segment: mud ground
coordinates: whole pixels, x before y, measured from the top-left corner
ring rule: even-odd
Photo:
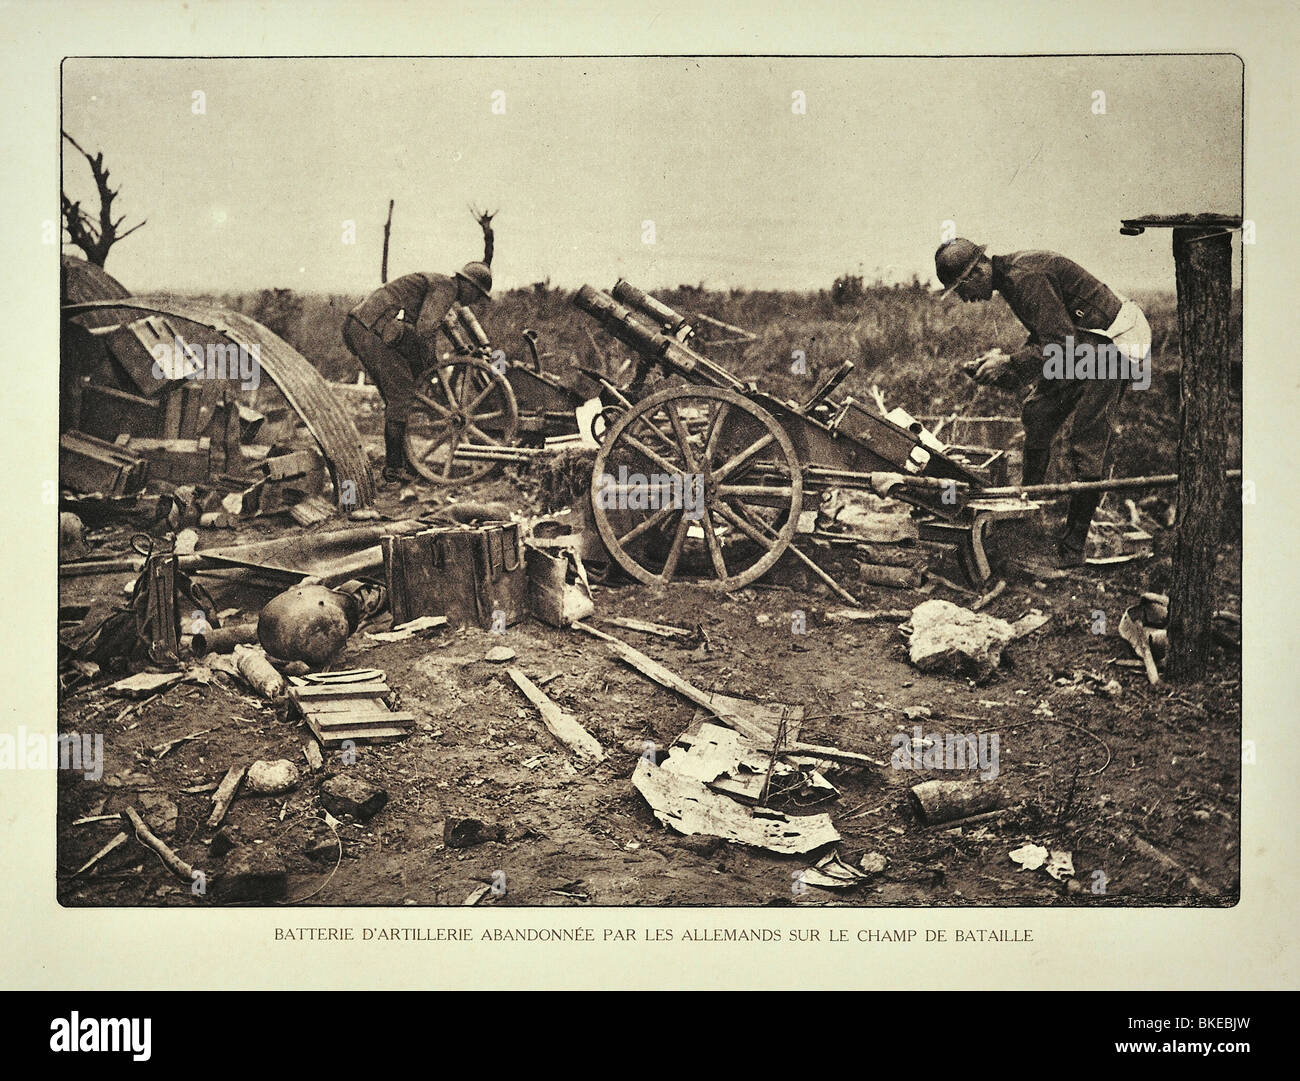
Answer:
[[[239,846],[269,846],[291,873],[286,903],[317,905],[460,905],[481,886],[495,884],[479,905],[1181,906],[1235,904],[1238,895],[1241,773],[1240,657],[1219,647],[1200,682],[1149,686],[1142,672],[1112,663],[1130,653],[1114,632],[1121,612],[1142,590],[1166,588],[1173,533],[1162,533],[1152,559],[1045,580],[1001,562],[1008,589],[985,610],[1011,620],[1036,607],[1052,617],[1042,630],[1009,646],[1001,668],[986,684],[912,669],[897,623],[847,624],[826,619],[843,601],[780,564],[770,581],[728,595],[684,585],[660,592],[635,583],[595,587],[596,615],[632,617],[706,630],[711,650],[605,626],[702,689],[805,708],[802,739],[890,759],[894,733],[999,733],[1000,779],[1024,795],[1022,811],[958,829],[918,823],[905,794],[911,785],[952,772],[845,768],[829,772],[839,798],[808,807],[777,800],[787,813],[828,812],[844,840],[836,847],[845,863],[879,852],[886,867],[850,890],[800,889],[795,876],[815,861],[675,834],[659,824],[629,779],[647,741],[666,747],[690,724],[697,708],[628,668],[588,636],[526,620],[499,634],[469,628],[398,643],[376,643],[358,632],[335,667],[380,667],[419,726],[404,742],[359,748],[351,765],[327,751],[324,770],[312,774],[302,754],[307,728],[219,673],[208,684],[183,683],[119,721],[129,703],[104,693],[105,680],[70,693],[60,706],[60,730],[104,734],[104,774],[98,781],[59,773],[57,899],[76,906],[212,905],[164,868],[156,855],[129,841],[84,877],[72,874],[120,829],[118,822],[73,823],[164,796],[179,809],[168,843],[195,866],[219,871],[223,863],[198,842],[211,794],[182,791],[219,781],[229,766],[260,758],[293,760],[303,769],[303,783],[287,797],[244,797],[232,805],[226,827]],[[498,666],[483,657],[495,645],[510,646],[520,667],[581,722],[610,755],[600,766],[578,768]],[[317,791],[325,777],[347,769],[386,789],[388,805],[367,824],[325,825]],[[119,600],[126,574],[65,581],[60,602],[92,604],[88,627]],[[1007,854],[1027,841],[1073,852],[1073,880],[1019,869]],[[930,595],[968,604],[972,598],[939,586],[928,593],[854,584],[865,608],[910,608]],[[203,576],[220,608],[235,607],[249,620],[270,595],[233,577]],[[504,840],[456,850],[444,844],[447,817],[471,816],[504,827]],[[1240,611],[1240,543],[1220,556],[1219,606]],[[1039,532],[1019,529],[990,546],[996,559],[1046,546]],[[399,504],[391,488],[377,506],[396,518],[442,504],[443,495],[423,485],[420,503]],[[510,478],[498,477],[457,492],[457,497],[522,500]],[[241,542],[288,533],[288,519],[265,519],[240,527]],[[155,758],[149,747],[207,727],[214,730]],[[102,549],[125,549],[129,527],[98,537]],[[1089,674],[1120,681],[1119,697],[1103,695]],[[204,533],[200,547],[232,543],[231,533]],[[1100,609],[1112,633],[1092,633]],[[305,851],[324,842],[331,851],[313,860]],[[803,612],[805,633],[794,633],[795,612]]]

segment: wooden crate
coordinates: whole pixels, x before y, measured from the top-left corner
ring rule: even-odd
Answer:
[[[386,682],[290,687],[288,695],[323,748],[335,748],[348,741],[358,744],[390,741],[404,738],[414,731],[416,721],[413,714],[392,712],[384,700],[390,692]]]

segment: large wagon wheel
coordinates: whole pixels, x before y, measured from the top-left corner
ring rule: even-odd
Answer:
[[[733,591],[769,571],[792,540],[802,505],[802,474],[791,439],[770,413],[737,392],[722,388],[673,386],[649,395],[615,422],[603,439],[593,470],[592,502],[596,526],[610,554],[631,577],[651,585],[689,578],[709,588]]]
[[[438,485],[456,485],[483,478],[500,464],[492,461],[472,461],[455,458],[456,449],[466,444],[508,446],[514,443],[519,421],[516,400],[508,381],[489,364],[476,358],[456,357],[426,372],[416,394],[416,404],[408,421],[405,438],[406,454],[413,468],[424,478]]]

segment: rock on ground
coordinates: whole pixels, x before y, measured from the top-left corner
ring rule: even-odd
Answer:
[[[922,672],[940,671],[969,676],[978,680],[986,680],[999,665],[1004,647],[1017,635],[1017,628],[1011,623],[983,613],[978,613],[944,600],[931,599],[917,606],[911,614],[912,633],[909,642],[909,660]]]

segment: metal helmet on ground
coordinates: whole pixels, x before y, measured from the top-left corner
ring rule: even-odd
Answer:
[[[302,661],[314,668],[323,666],[339,654],[359,621],[360,610],[356,598],[320,585],[306,585],[292,588],[272,599],[259,613],[258,639],[268,654],[283,661]]]
[[[936,274],[945,287],[941,295],[947,295],[967,278],[974,269],[986,250],[987,245],[976,245],[965,238],[956,238],[942,244],[935,253]]]
[[[484,299],[490,300],[490,293],[492,286],[492,274],[490,268],[483,262],[473,261],[468,263],[460,270],[454,273],[456,277],[469,283],[477,289]]]

